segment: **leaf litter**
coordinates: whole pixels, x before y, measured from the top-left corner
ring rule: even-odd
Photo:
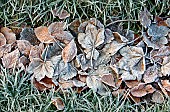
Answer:
[[[16,68],[21,68],[31,75],[32,73],[32,83],[38,90],[42,91],[54,88],[61,88],[65,90],[72,88],[79,93],[89,88],[101,95],[114,95],[123,94],[123,97],[129,91],[128,97],[130,98],[136,103],[144,100],[147,95],[151,95],[151,100],[148,102],[161,103],[165,100],[164,96],[170,96],[170,47],[169,41],[170,28],[169,24],[170,18],[164,19],[164,20],[159,17],[156,18],[156,23],[151,19],[151,15],[145,8],[140,14],[140,21],[145,30],[139,34],[135,33],[132,31],[128,31],[128,35],[124,36],[117,31],[112,31],[112,29],[106,28],[104,26],[99,20],[92,18],[89,20],[81,22],[73,21],[73,23],[67,24],[64,22],[56,22],[52,23],[48,26],[40,26],[36,28],[24,28],[20,33],[20,37],[18,40],[10,28],[2,27],[0,33],[0,51],[1,63],[4,67],[9,69]],[[64,104],[60,98],[52,98],[52,103],[60,110],[64,109]],[[65,10],[59,13],[57,9],[52,12],[61,19],[64,19],[70,16]],[[73,37],[72,33],[65,27],[68,27],[75,34]]]

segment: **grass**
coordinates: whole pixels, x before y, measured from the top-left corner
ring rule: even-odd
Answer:
[[[150,104],[144,103],[136,104],[132,103],[129,99],[125,99],[120,96],[121,97],[116,97],[116,98],[111,95],[109,96],[100,96],[95,93],[94,94],[92,90],[87,90],[87,91],[81,94],[79,94],[75,93],[72,89],[69,89],[67,94],[61,94],[61,92],[55,91],[53,89],[47,92],[47,91],[40,92],[35,89],[30,83],[30,76],[24,73],[23,71],[15,70],[11,73],[12,72],[6,69],[2,68],[1,67],[0,84],[0,111],[5,112],[28,112],[48,112],[46,111],[51,112],[57,111],[56,107],[53,105],[51,99],[57,97],[59,97],[64,101],[65,105],[65,109],[62,111],[69,112],[75,112],[79,111],[88,112],[120,112],[118,111],[125,112],[140,112],[144,111],[149,112],[157,111],[158,112],[162,112],[169,111],[170,105],[170,100],[167,99],[163,104]]]
[[[169,6],[170,0],[0,0],[0,26],[15,27],[19,27],[26,23],[29,26],[34,27],[42,25],[46,25],[52,22],[56,21],[60,21],[57,17],[53,17],[51,12],[55,7],[59,7],[60,10],[65,9],[71,14],[70,18],[63,20],[69,23],[76,18],[80,20],[84,19],[88,19],[92,17],[98,18],[106,26],[109,22],[113,22],[116,18],[116,20],[126,20],[126,22],[121,22],[119,23],[125,27],[123,28],[135,30],[137,32],[141,27],[138,22],[138,14],[145,6],[153,15],[157,15],[163,17],[170,16]],[[30,82],[30,76],[22,71],[16,70],[10,71],[1,67],[0,84],[0,111],[9,112],[19,111],[26,112],[26,111],[30,112],[34,111],[39,112],[46,111],[50,112],[57,111],[55,106],[52,104],[51,99],[55,97],[60,97],[64,101],[65,105],[64,111],[69,112],[79,111],[90,112],[112,112],[117,111],[128,112],[141,112],[143,111],[150,112],[154,111],[161,112],[169,111],[170,105],[170,99],[168,99],[162,104],[148,104],[144,103],[138,104],[134,104],[128,99],[124,100],[122,97],[104,96],[100,96],[95,93],[91,90],[87,90],[81,94],[76,93],[70,89],[67,94],[61,94],[57,91],[52,90],[47,92],[48,91],[41,92],[37,91]]]

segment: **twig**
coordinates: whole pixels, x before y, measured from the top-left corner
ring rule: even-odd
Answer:
[[[129,19],[131,20],[118,20],[110,23],[105,26],[107,27],[113,24],[120,22],[138,22],[140,20],[133,20]]]

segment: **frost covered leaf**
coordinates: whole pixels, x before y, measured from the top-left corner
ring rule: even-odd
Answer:
[[[32,46],[29,41],[25,40],[17,40],[17,46],[20,52],[23,54],[27,56],[29,56],[30,51]]]
[[[20,56],[20,53],[18,49],[15,50],[3,56],[2,61],[3,66],[6,68],[14,68],[16,64],[17,65],[18,64],[18,60]]]
[[[97,60],[98,56],[99,56],[99,52],[96,50],[96,46],[97,47],[103,43],[105,38],[104,33],[104,29],[97,29],[94,25],[90,24],[89,23],[86,27],[85,33],[79,33],[78,36],[78,41],[85,50],[83,51],[86,53],[86,57],[87,59],[91,59],[94,58],[92,59]]]
[[[55,105],[58,110],[63,110],[65,107],[65,105],[61,98],[57,97],[52,99],[52,103]]]
[[[70,17],[70,15],[66,10],[62,9],[60,11],[60,8],[55,8],[57,9],[52,10],[52,14],[55,16],[59,17],[59,19],[67,19],[65,18]]]
[[[156,24],[152,24],[148,29],[147,31],[148,35],[152,37],[152,40],[158,40],[163,37],[166,36],[167,36],[168,32],[169,32],[169,28],[165,26],[157,26]]]
[[[125,80],[125,84],[129,87],[127,88],[132,88],[136,86],[140,83],[138,80],[127,80],[126,82]]]
[[[59,80],[60,81],[59,84],[60,85],[62,89],[66,89],[74,87],[73,81],[71,80],[64,81],[62,80],[63,81]]]
[[[80,67],[82,67],[80,68],[84,71],[87,70],[90,66],[90,61],[86,59],[87,58],[83,55],[85,54],[80,54],[76,56],[75,65],[77,68]]]
[[[134,88],[131,89],[131,94],[136,97],[141,97],[146,95],[150,93],[152,93],[157,90],[151,86],[153,85],[148,84],[147,86],[145,83],[140,83],[139,85],[134,87]]]
[[[44,49],[44,45],[43,44],[39,44],[39,47],[38,45],[32,46],[30,51],[29,58],[31,62],[34,58],[42,58],[41,55]]]
[[[12,30],[6,27],[2,27],[1,29],[1,33],[5,36],[7,43],[7,44],[11,44],[15,42],[16,40],[16,36],[12,31]]]
[[[2,46],[6,44],[6,39],[2,33],[0,33],[0,46]]]
[[[48,27],[49,32],[51,36],[53,36],[56,41],[58,40],[65,43],[66,44],[70,43],[71,40],[74,39],[74,38],[70,32],[66,31],[64,31],[66,27],[66,23],[62,22],[53,22],[55,23],[51,23]]]
[[[170,18],[167,18],[166,23],[170,28]]]
[[[164,56],[163,61],[161,69],[161,73],[162,72],[164,76],[169,75],[170,75],[170,55],[169,57],[165,57]]]
[[[94,76],[87,76],[86,81],[88,87],[90,88],[95,92],[99,93],[101,95],[108,95],[109,93],[109,92],[104,84],[100,81],[98,77]]]
[[[111,56],[117,53],[118,49],[119,50],[124,46],[125,46],[127,41],[128,41],[125,37],[121,36],[118,32],[113,32],[114,40],[113,41],[109,43],[104,46],[103,51],[104,52],[108,55],[112,55]]]
[[[66,63],[72,61],[72,59],[76,56],[77,52],[77,48],[75,43],[73,39],[68,45],[66,45],[62,52],[62,57],[64,62]]]
[[[40,27],[35,28],[34,33],[35,31],[35,34],[40,42],[45,43],[53,43],[54,41],[53,35],[52,37],[49,32],[48,27],[44,26],[40,26]]]
[[[73,20],[70,24],[69,27],[73,32],[74,30],[74,32],[77,36],[78,32],[78,28],[80,25],[81,24],[79,19],[77,19]]]
[[[73,83],[75,87],[83,87],[87,84],[83,82],[75,79],[73,79]]]
[[[139,15],[139,19],[142,25],[143,25],[146,29],[149,25],[150,27],[151,21],[150,19],[152,15],[150,13],[145,7],[143,12],[142,10]]]
[[[152,66],[150,67],[146,70],[146,71],[143,76],[143,79],[145,83],[150,83],[155,82],[155,81],[159,76],[160,74],[158,69],[157,66]]]
[[[166,89],[169,93],[170,91],[170,81],[168,80],[161,80],[161,83],[164,89]]]
[[[157,90],[157,91],[154,92],[152,96],[152,102],[157,103],[163,103],[164,101],[164,97],[162,93],[162,92]]]
[[[37,38],[35,34],[33,29],[31,28],[26,28],[22,29],[22,32],[20,34],[20,40],[26,40],[30,42],[32,46],[33,45],[39,45],[40,43],[40,42]]]
[[[107,74],[109,75],[104,75],[101,77],[101,81],[106,84],[113,87],[117,87],[116,86],[115,80],[112,74]]]
[[[11,44],[4,44],[6,45],[0,46],[0,58],[7,54],[11,51]]]
[[[77,71],[76,70],[72,65],[68,63],[67,66],[66,64],[64,68],[63,66],[63,68],[60,72],[59,77],[62,79],[67,80],[72,78],[76,76],[77,75]]]
[[[54,73],[54,66],[51,61],[45,61],[45,62],[42,60],[38,58],[33,58],[33,59],[29,65],[27,71],[30,73],[35,73],[33,74],[37,81],[39,81],[45,77],[45,76],[49,78],[53,78],[52,77]]]
[[[120,54],[123,56],[116,64],[120,70],[119,72],[123,75],[121,75],[122,80],[141,80],[142,76],[143,72],[144,74],[145,68],[145,62],[144,53],[142,47],[128,46],[127,47],[123,47],[120,51]]]

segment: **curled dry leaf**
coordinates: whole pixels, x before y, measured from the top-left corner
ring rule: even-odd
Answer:
[[[37,38],[34,32],[33,28],[23,28],[21,33],[20,34],[20,40],[26,40],[30,42],[32,46],[33,45],[39,45],[40,43],[40,42]]]
[[[49,32],[48,27],[45,26],[41,26],[36,28],[35,29],[34,31],[36,36],[40,42],[45,43],[51,43],[55,42],[53,36],[51,36]]]
[[[0,46],[2,46],[6,44],[6,39],[2,33],[0,33]]]
[[[35,73],[33,74],[37,81],[39,81],[43,79],[44,77],[45,79],[45,76],[49,78],[53,78],[52,77],[54,73],[54,66],[51,61],[44,61],[38,58],[34,58],[29,65],[27,71],[30,73]]]
[[[143,25],[146,29],[149,25],[150,27],[151,21],[150,19],[152,15],[151,14],[145,7],[143,12],[142,10],[139,15],[139,19],[142,25]]]
[[[84,51],[86,54],[86,58],[88,59],[92,59],[97,60],[98,56],[99,58],[99,53],[96,49],[97,47],[103,43],[105,38],[104,33],[104,29],[100,28],[102,29],[97,29],[94,25],[90,24],[89,23],[86,27],[85,33],[79,33],[78,36],[78,41],[85,50]]]
[[[12,31],[12,30],[6,27],[2,27],[1,29],[1,33],[5,36],[7,43],[7,44],[11,44],[15,42],[16,40],[16,36]]]
[[[32,83],[36,88],[36,89],[40,91],[44,91],[48,89],[47,88],[45,85],[39,83],[39,81],[37,81],[33,76],[31,79]]]
[[[21,53],[22,54],[26,55],[24,56],[29,56],[30,52],[32,46],[29,41],[25,40],[17,40],[17,46],[19,50]]]
[[[152,93],[157,90],[151,86],[153,85],[147,84],[147,85],[144,83],[140,83],[139,85],[134,87],[134,88],[131,89],[131,94],[136,97],[141,97],[146,95],[150,93]]]
[[[152,96],[152,102],[157,103],[163,103],[164,101],[164,97],[162,93],[162,92],[157,90],[157,91],[154,92]]]
[[[20,56],[20,53],[18,49],[15,50],[3,56],[2,61],[2,63],[5,68],[13,68],[18,64],[18,60]]]
[[[52,103],[56,106],[58,110],[63,110],[65,107],[65,105],[61,98],[57,97],[52,99]]]
[[[69,80],[65,81],[60,81],[59,84],[60,85],[62,89],[67,89],[75,86],[72,80]]]
[[[77,52],[77,48],[75,43],[73,39],[68,45],[66,45],[62,52],[62,57],[64,62],[67,63],[71,61],[72,61],[72,59],[76,56]]]
[[[90,66],[90,61],[86,59],[86,58],[84,54],[80,54],[76,56],[75,65],[78,69],[80,66],[83,71],[87,70]]]
[[[70,15],[66,10],[59,8],[55,8],[57,9],[52,10],[52,14],[55,16],[59,17],[59,19],[67,19],[65,18],[70,17]]]

